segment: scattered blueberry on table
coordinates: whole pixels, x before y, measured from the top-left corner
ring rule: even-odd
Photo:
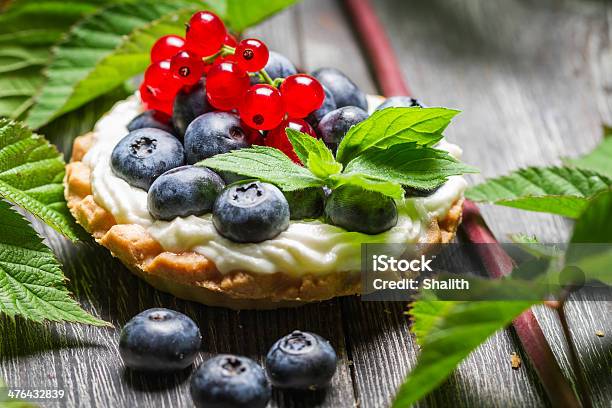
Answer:
[[[193,362],[201,346],[201,335],[199,329],[193,320],[181,313],[163,308],[154,308],[146,310],[132,318],[123,328],[120,335],[119,352],[126,366],[135,370],[153,372],[157,371],[162,372],[178,371],[189,367]]]
[[[246,357],[226,354],[221,354],[210,359],[201,364],[191,378],[190,392],[196,406],[204,408],[262,408],[266,406],[271,396],[271,387],[263,369],[254,361]]]
[[[266,358],[266,371],[274,387],[301,390],[313,390],[325,388],[329,385],[336,370],[337,358],[335,351],[329,342],[317,334],[296,330],[280,339],[271,347]]]

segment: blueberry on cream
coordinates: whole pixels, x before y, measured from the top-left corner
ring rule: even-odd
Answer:
[[[179,140],[171,134],[162,130],[154,128],[142,128],[133,131],[119,141],[113,150],[111,156],[111,164],[114,174],[135,187],[148,190],[155,179],[168,170],[180,166],[184,163],[184,150]]]
[[[231,185],[220,194],[213,207],[213,223],[219,234],[235,242],[259,242],[273,238],[288,228],[290,216],[289,206],[282,192],[274,185],[258,181],[246,181]]]
[[[191,215],[200,215],[210,212],[217,197],[226,185],[219,175],[207,168],[187,165],[170,170],[163,174],[154,181],[148,192],[148,210],[152,217],[159,220],[171,220],[177,217],[185,217]]]

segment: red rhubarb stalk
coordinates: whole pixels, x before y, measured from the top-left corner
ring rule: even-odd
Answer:
[[[356,29],[372,64],[380,89],[386,96],[411,95],[388,37],[369,0],[345,0],[346,7],[352,18]],[[541,329],[532,311],[528,310],[514,320],[513,326],[532,364],[535,368],[553,406],[558,407],[580,407],[580,404],[570,385],[564,376]],[[485,222],[478,208],[473,202],[466,200],[464,206],[462,229],[464,235],[470,242],[488,244],[479,246],[479,255],[489,275],[493,278],[500,278],[510,273],[513,268],[512,260],[499,244]]]

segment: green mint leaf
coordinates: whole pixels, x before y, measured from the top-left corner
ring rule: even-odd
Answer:
[[[66,0],[60,2],[56,0],[22,0],[18,2],[12,2],[8,5],[8,9],[0,14],[0,73],[0,117],[21,118],[34,102],[34,97],[44,80],[42,70],[47,63],[51,54],[51,48],[74,23],[84,15],[92,12],[107,2],[103,0]]]
[[[416,143],[393,144],[385,149],[371,149],[364,152],[347,164],[344,173],[350,173],[364,174],[371,177],[415,188],[428,190],[433,189],[444,183],[450,176],[476,172],[475,168],[461,163],[444,151],[427,147],[420,146]]]
[[[470,353],[497,331],[507,326],[520,313],[532,306],[533,302],[522,301],[441,301],[426,297],[415,302],[411,311],[413,319],[413,330],[421,347],[421,352],[416,365],[399,389],[392,406],[396,408],[411,406],[439,386]]]
[[[0,119],[0,197],[22,207],[45,222],[59,232],[73,240],[78,240],[83,231],[78,227],[69,213],[64,198],[63,178],[65,164],[61,155],[54,146],[49,143],[41,136],[34,134],[22,124],[10,121],[6,119]]]
[[[590,153],[578,158],[565,160],[565,162],[579,168],[593,171],[612,178],[612,128],[604,127],[604,138],[598,146]]]
[[[315,138],[309,135],[287,127],[286,133],[299,159],[312,173],[321,178],[326,178],[333,174],[336,174],[342,171],[342,165],[336,161],[331,150],[325,145],[323,141]]]
[[[368,175],[355,173],[340,173],[342,174],[331,175],[328,181],[328,185],[333,189],[346,184],[360,187],[366,190],[378,192],[395,199],[401,199],[404,195],[404,190],[400,184],[370,177]]]
[[[341,163],[345,164],[367,150],[376,147],[383,149],[398,143],[415,142],[420,145],[433,145],[442,138],[442,133],[449,124],[451,120],[459,111],[443,108],[391,108],[374,112],[371,117],[352,127],[347,133],[339,145],[335,158]]]
[[[251,147],[216,155],[196,164],[221,171],[227,171],[254,178],[273,184],[286,191],[291,191],[324,185],[324,181],[316,177],[307,169],[296,164],[281,151],[274,148],[255,145]]]
[[[50,249],[43,244],[42,240],[36,233],[28,222],[9,206],[8,202],[0,201],[0,219],[2,223],[0,230],[0,312],[12,317],[17,315],[38,322],[45,320],[75,322],[101,326],[110,324],[96,318],[84,311],[75,300],[71,298],[65,284],[65,279],[58,263]]]
[[[488,180],[469,189],[466,193],[466,197],[474,201],[492,203],[526,210],[551,213],[573,218],[578,217],[587,205],[590,198],[598,192],[607,189],[612,183],[608,178],[588,170],[564,167],[531,167],[515,171],[506,176]]]
[[[175,2],[148,0],[134,3],[113,4],[86,17],[73,27],[65,38],[54,49],[54,56],[49,66],[45,69],[46,81],[40,93],[36,98],[36,103],[29,113],[27,122],[31,128],[38,128],[64,113],[68,112],[101,95],[115,88],[122,82],[144,69],[149,63],[148,56],[149,50],[156,38],[151,36],[146,43],[137,43],[143,47],[134,57],[124,54],[120,64],[104,67],[93,77],[89,77],[97,65],[110,55],[114,54],[132,32],[165,15],[175,14],[183,8],[189,6],[194,7],[196,2],[180,1]],[[183,22],[175,21],[175,27],[184,29]]]

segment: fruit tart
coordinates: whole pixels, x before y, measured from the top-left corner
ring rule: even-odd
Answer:
[[[204,304],[234,308],[276,308],[360,293],[361,243],[436,243],[452,241],[460,220],[465,181],[461,175],[471,169],[459,162],[461,150],[443,139],[442,132],[457,111],[441,108],[428,108],[409,97],[384,98],[365,95],[348,77],[334,68],[323,68],[308,74],[300,73],[287,58],[270,50],[258,39],[235,40],[216,15],[204,10],[191,16],[185,38],[171,35],[160,38],[151,48],[151,60],[138,94],[118,103],[97,123],[93,131],[76,139],[65,179],[65,193],[71,213],[91,235],[136,274],[160,290]]]

